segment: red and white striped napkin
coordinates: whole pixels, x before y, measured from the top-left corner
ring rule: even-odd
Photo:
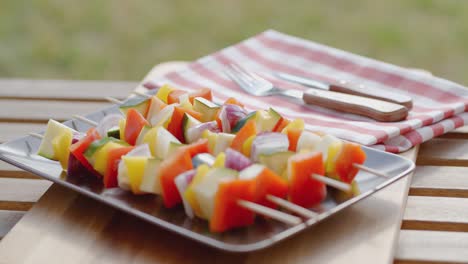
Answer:
[[[468,118],[468,89],[450,81],[371,59],[271,30],[269,30],[225,49],[199,59],[182,69],[168,74],[161,78],[147,81],[145,87],[153,87],[162,83],[168,83],[188,90],[204,87],[211,87],[216,98],[222,100],[232,97],[239,99],[250,109],[274,107],[277,111],[290,118],[303,118],[309,130],[326,132],[345,139],[391,152],[401,152],[430,139],[467,124]],[[258,97],[247,94],[222,73],[223,66],[234,63],[259,72],[270,71],[277,71],[311,77],[324,81],[345,79],[373,87],[379,90],[405,94],[413,98],[414,107],[406,121],[389,123],[377,122],[367,118],[314,106],[306,106],[300,101],[290,100],[280,96]],[[277,80],[272,80],[282,87],[302,90],[306,88]]]

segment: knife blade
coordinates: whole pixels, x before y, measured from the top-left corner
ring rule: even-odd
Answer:
[[[377,90],[368,86],[362,84],[358,84],[343,80],[341,80],[336,83],[328,83],[320,81],[307,77],[280,72],[272,72],[272,75],[278,78],[282,79],[286,81],[303,85],[308,87],[354,95],[376,99],[394,103],[399,104],[405,106],[408,110],[412,108],[412,98],[408,96],[401,94],[386,91],[382,90]]]

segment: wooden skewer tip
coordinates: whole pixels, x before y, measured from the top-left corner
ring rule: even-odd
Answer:
[[[354,167],[367,172],[383,178],[390,178],[390,176],[386,174],[376,170],[368,167],[361,164],[354,163],[353,165]]]
[[[121,101],[115,98],[111,97],[105,97],[106,100],[110,102],[115,104],[119,104],[119,105],[123,103],[123,101]]]
[[[148,99],[152,97],[152,96],[140,91],[133,91],[132,93],[146,98]]]
[[[244,200],[238,200],[237,203],[240,206],[244,208],[252,211],[258,214],[269,217],[276,220],[284,223],[290,225],[297,225],[303,222],[302,221],[299,217],[298,217],[281,212],[252,202]]]
[[[342,191],[347,192],[351,191],[352,188],[351,185],[343,182],[338,181],[334,179],[317,174],[312,174],[312,178],[321,182],[322,182],[327,185],[333,187]]]
[[[267,195],[267,199],[272,202],[279,206],[284,208],[303,217],[308,218],[314,218],[318,216],[318,214],[308,209],[295,204],[287,200],[271,195]]]
[[[43,139],[45,137],[43,135],[36,133],[32,132],[28,134],[31,136],[39,139]]]
[[[73,117],[92,126],[97,126],[98,124],[98,123],[94,121],[80,115],[73,115]]]

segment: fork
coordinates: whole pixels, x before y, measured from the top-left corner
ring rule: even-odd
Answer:
[[[232,80],[236,83],[246,92],[255,96],[271,96],[278,95],[303,100],[306,104],[319,106],[339,111],[365,116],[373,119],[377,121],[388,122],[394,122],[404,120],[408,114],[408,109],[404,106],[389,102],[360,96],[324,90],[308,89],[303,92],[296,90],[285,90],[275,86],[269,81],[253,72],[250,72],[236,64],[231,64],[224,69],[224,73]]]

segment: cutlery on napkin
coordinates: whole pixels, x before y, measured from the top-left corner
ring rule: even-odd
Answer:
[[[271,72],[274,76],[289,82],[297,83],[308,87],[354,95],[376,99],[398,104],[405,106],[408,110],[412,108],[412,98],[408,96],[402,94],[387,92],[382,90],[376,91],[372,91],[372,88],[364,85],[342,80],[335,83],[328,83],[320,81],[310,78],[286,73],[280,72]]]

